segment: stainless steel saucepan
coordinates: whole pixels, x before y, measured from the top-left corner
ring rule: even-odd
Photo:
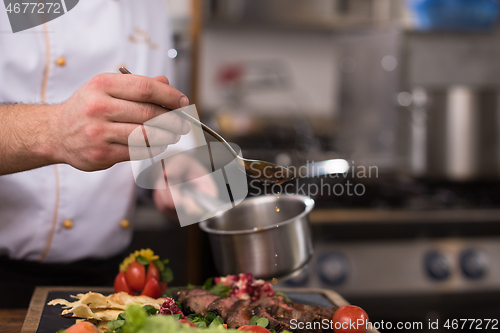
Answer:
[[[293,273],[307,264],[313,253],[312,241],[308,215],[314,206],[314,200],[308,197],[299,195],[274,195],[248,198],[232,209],[200,223],[201,229],[208,233],[217,270],[223,275],[243,273],[252,273],[256,278],[269,279],[285,276]]]

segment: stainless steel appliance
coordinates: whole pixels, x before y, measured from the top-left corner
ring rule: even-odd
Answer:
[[[396,29],[346,34],[340,38],[342,79],[341,110],[339,133],[335,140],[337,150],[370,164],[376,164],[417,177],[455,181],[474,181],[480,179],[500,179],[500,136],[499,108],[500,82],[500,66],[497,60],[500,55],[499,35],[495,33],[489,34],[467,33],[423,33]]]
[[[215,264],[219,273],[223,275],[245,273],[251,272],[257,278],[271,279],[284,276],[294,272],[305,265],[311,258],[313,251],[308,215],[314,206],[314,201],[306,196],[284,195],[278,196],[263,196],[248,198],[231,210],[200,223],[200,228],[208,233]]]
[[[286,283],[290,285],[331,288],[338,291],[351,301],[367,308],[374,318],[389,320],[414,320],[470,318],[497,318],[500,311],[500,183],[498,102],[500,75],[498,34],[422,33],[400,30],[372,30],[342,34],[337,40],[342,49],[341,66],[341,112],[338,131],[333,140],[335,150],[349,160],[367,166],[379,166],[379,177],[356,180],[367,186],[364,196],[337,196],[315,197],[318,209],[311,214],[316,252],[307,271]],[[326,181],[346,182],[346,178]]]
[[[497,34],[478,34],[443,33],[439,34],[409,34],[405,48],[406,55],[403,62],[407,67],[404,84],[413,96],[413,103],[408,107],[412,116],[410,134],[411,169],[414,175],[458,181],[468,181],[480,179],[496,179],[500,178],[499,139],[499,108],[500,80],[496,74],[500,71],[497,60],[500,53]]]
[[[315,253],[306,269],[299,275],[286,281],[281,279],[277,286],[292,287],[325,288],[337,291],[352,303],[364,307],[373,321],[410,322],[426,322],[438,319],[443,325],[446,320],[467,318],[472,319],[500,318],[500,213],[500,183],[473,184],[431,183],[422,181],[398,182],[393,178],[382,178],[378,186],[367,187],[368,196],[362,200],[347,197],[325,198],[316,198],[317,208],[311,214]],[[427,326],[423,331],[431,331]]]

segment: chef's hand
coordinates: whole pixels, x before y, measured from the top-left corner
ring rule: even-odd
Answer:
[[[172,157],[165,160],[165,172],[170,184],[178,184],[189,181],[196,186],[196,190],[203,192],[208,195],[214,197],[218,196],[218,190],[216,184],[210,176],[205,176],[210,173],[203,165],[194,158],[185,154],[179,153]],[[195,215],[201,213],[202,211],[196,202],[190,197],[182,193],[178,188],[168,187],[165,189],[158,189],[165,186],[165,178],[161,177],[157,182],[156,188],[153,192],[153,199],[159,211],[174,220],[178,220],[176,210],[182,209],[186,213],[190,215]],[[175,195],[178,205],[174,206],[173,196]]]
[[[119,162],[149,158],[151,153],[156,155],[164,151],[168,145],[178,142],[181,136],[190,132],[190,124],[174,113],[168,114],[168,118],[152,126],[144,126],[150,148],[145,147],[143,132],[139,126],[151,119],[166,113],[166,109],[158,105],[162,105],[169,109],[176,109],[190,105],[186,95],[169,85],[168,79],[163,76],[152,78],[136,75],[108,74],[99,74],[83,85],[65,102],[56,107],[57,133],[53,133],[59,145],[55,158],[60,162],[69,164],[78,169],[88,171],[106,169]]]

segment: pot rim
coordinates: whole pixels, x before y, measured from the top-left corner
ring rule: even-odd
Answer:
[[[241,204],[244,204],[245,202],[258,201],[266,202],[274,198],[284,197],[288,198],[297,199],[305,204],[304,210],[299,214],[291,218],[278,223],[273,224],[268,226],[262,227],[257,230],[252,229],[236,230],[219,230],[208,227],[208,221],[218,217],[216,216],[211,218],[200,222],[200,228],[205,232],[209,234],[228,235],[239,235],[255,233],[267,231],[277,227],[286,225],[296,220],[308,215],[315,205],[315,201],[311,198],[307,196],[303,195],[293,194],[281,194],[279,195],[270,195],[258,196],[245,199]]]

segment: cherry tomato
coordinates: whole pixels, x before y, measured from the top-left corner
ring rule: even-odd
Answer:
[[[143,291],[142,291],[141,295],[146,296],[148,296],[152,298],[156,298],[160,297],[161,293],[160,292],[160,286],[158,281],[154,278],[150,278],[144,287]]]
[[[333,329],[335,333],[365,333],[366,331],[368,321],[368,317],[365,311],[361,308],[356,306],[350,305],[346,305],[341,307],[335,311],[332,319],[333,321]]]
[[[125,292],[131,295],[133,295],[133,294],[126,281],[125,276],[125,272],[120,272],[115,278],[114,283],[114,287],[115,293],[121,292]]]
[[[160,286],[160,295],[163,295],[165,292],[167,288],[168,284],[165,282],[161,282],[161,281],[159,282]]]
[[[158,269],[154,263],[152,262],[150,262],[148,268],[146,277],[146,281],[148,281],[151,277],[155,278],[159,283],[160,281],[160,273]]]
[[[145,287],[146,279],[145,266],[141,264],[137,261],[133,261],[128,267],[125,273],[125,277],[128,285],[131,289],[136,290],[141,290]]]
[[[197,326],[192,322],[186,319],[179,319],[178,321],[181,323],[185,324],[189,324],[191,326],[195,328],[197,328]]]
[[[73,325],[65,330],[65,332],[70,333],[99,333],[99,331],[96,326],[89,322],[81,322]]]
[[[251,332],[258,333],[269,333],[271,332],[267,329],[261,326],[257,325],[244,325],[240,327],[236,330]]]

